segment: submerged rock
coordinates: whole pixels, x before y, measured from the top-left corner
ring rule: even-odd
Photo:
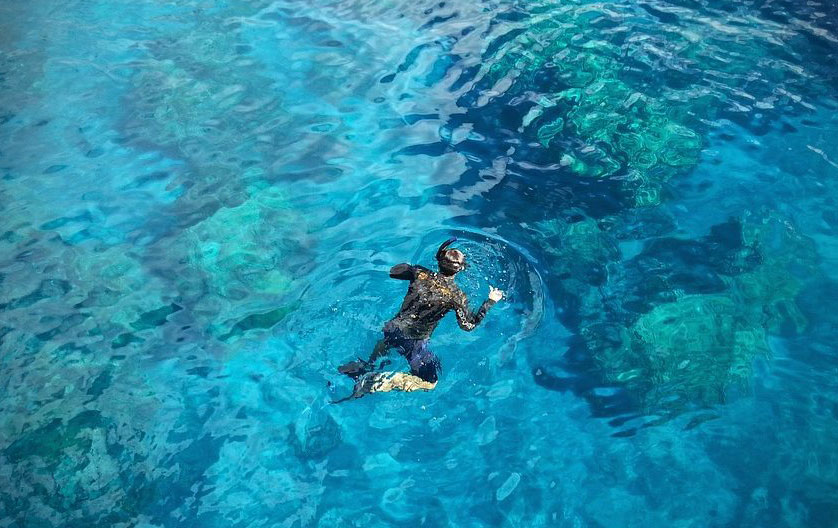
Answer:
[[[284,195],[273,186],[260,190],[256,189],[250,199],[235,207],[219,209],[215,214],[187,229],[184,234],[189,252],[188,263],[203,272],[206,277],[207,285],[212,292],[223,297],[234,298],[241,292],[279,296],[288,291],[291,280],[288,272],[280,269],[281,252],[290,252],[293,248],[283,246],[288,242],[275,238],[277,226],[291,226],[297,224],[295,215]]]
[[[521,475],[516,472],[512,472],[509,476],[497,490],[495,495],[498,502],[502,501],[508,497],[517,487],[521,480]]]
[[[297,456],[303,459],[311,459],[320,460],[324,458],[341,443],[341,434],[340,427],[331,415],[322,410],[306,409],[295,424],[291,424],[291,440]]]
[[[808,323],[795,301],[807,277],[817,273],[817,261],[812,242],[799,234],[787,220],[774,213],[762,212],[717,225],[702,239],[655,238],[629,261],[619,261],[605,233],[587,228],[580,237],[564,227],[560,243],[551,239],[550,231],[541,231],[548,242],[557,278],[552,287],[560,289],[561,305],[572,308],[563,318],[579,337],[562,363],[572,376],[557,377],[543,364],[534,370],[538,384],[558,390],[572,390],[588,398],[598,415],[617,416],[638,412],[666,419],[688,410],[725,403],[731,388],[749,386],[754,360],[769,356],[768,335],[780,332],[792,335],[803,331]],[[601,282],[590,282],[588,268],[600,266],[609,270]],[[605,388],[618,386],[623,393]],[[563,221],[543,225],[563,226]]]

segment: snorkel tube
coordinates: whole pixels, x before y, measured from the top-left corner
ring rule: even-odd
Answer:
[[[438,261],[444,258],[444,254],[447,247],[458,240],[455,236],[447,240],[440,245],[438,249],[436,254],[436,258]]]
[[[440,271],[445,275],[452,276],[463,270],[467,267],[465,256],[460,250],[448,250],[447,248],[458,239],[456,237],[452,237],[442,244],[437,251],[436,256]]]

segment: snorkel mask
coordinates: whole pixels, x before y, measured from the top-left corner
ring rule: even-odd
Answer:
[[[466,269],[467,265],[465,258],[465,254],[456,249],[447,249],[449,245],[455,242],[458,238],[454,237],[442,243],[436,253],[436,257],[440,271],[445,275],[450,276],[454,275],[462,270]]]

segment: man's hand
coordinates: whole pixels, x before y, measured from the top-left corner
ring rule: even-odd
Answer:
[[[490,291],[488,297],[492,301],[496,302],[500,301],[503,297],[504,294],[502,290],[490,286]]]

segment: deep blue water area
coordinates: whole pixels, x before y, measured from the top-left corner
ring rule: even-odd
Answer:
[[[838,7],[824,0],[473,1],[451,0],[225,1],[44,0],[0,3],[0,527],[324,527],[439,526],[680,527],[836,527],[838,516]],[[335,367],[369,352],[400,303],[406,284],[387,278],[390,266],[405,261],[432,267],[435,247],[453,234],[472,265],[457,279],[476,307],[493,284],[508,293],[473,333],[463,333],[449,315],[430,343],[444,364],[440,382],[432,392],[376,394],[334,406],[353,386]]]

